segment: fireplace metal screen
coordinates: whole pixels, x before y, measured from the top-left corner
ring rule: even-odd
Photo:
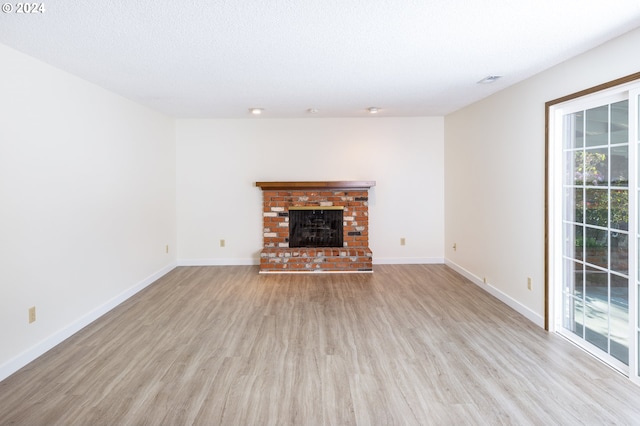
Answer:
[[[315,208],[295,209],[289,208],[289,247],[343,247],[343,209],[331,209]]]

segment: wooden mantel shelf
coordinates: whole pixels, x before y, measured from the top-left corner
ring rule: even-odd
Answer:
[[[331,190],[336,189],[366,189],[375,186],[376,181],[294,181],[290,182],[256,182],[255,185],[263,190],[277,190],[300,189],[327,189]]]

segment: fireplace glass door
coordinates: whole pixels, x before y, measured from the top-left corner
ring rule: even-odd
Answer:
[[[343,209],[293,209],[289,208],[289,247],[343,247]]]

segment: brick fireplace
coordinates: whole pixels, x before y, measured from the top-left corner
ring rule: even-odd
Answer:
[[[256,186],[263,190],[263,247],[260,258],[260,273],[277,272],[372,272],[372,253],[368,245],[369,220],[368,215],[369,188],[375,185],[375,181],[326,181],[322,182],[256,182]],[[314,246],[315,236],[307,238],[301,247],[290,247],[291,211],[296,213],[301,210],[307,210],[314,217],[322,217],[325,212],[340,210],[342,214],[341,230],[342,234],[342,246],[338,247]]]

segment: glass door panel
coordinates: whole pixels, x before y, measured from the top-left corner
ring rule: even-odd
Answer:
[[[625,365],[629,364],[629,142],[629,102],[624,100],[564,115],[563,127],[563,250],[562,327],[586,346],[600,352],[603,359],[614,359]]]

